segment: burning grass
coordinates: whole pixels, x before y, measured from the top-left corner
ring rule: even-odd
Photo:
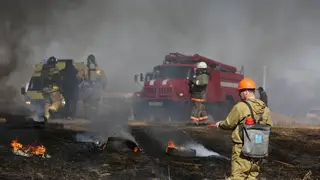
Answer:
[[[25,145],[25,146],[20,143],[19,143],[17,139],[13,140],[12,141],[10,144],[12,148],[14,154],[29,157],[34,155],[36,156],[40,156],[44,158],[50,158],[50,156],[45,152],[47,151],[45,147],[42,145]]]
[[[274,122],[274,127],[294,128],[313,129],[320,129],[320,120],[312,120],[301,117],[293,117],[279,113],[275,112],[273,112],[272,111],[271,116]]]

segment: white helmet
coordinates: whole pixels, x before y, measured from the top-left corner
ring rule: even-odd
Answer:
[[[202,69],[203,69],[207,68],[207,64],[204,62],[201,62],[197,63],[197,68]]]

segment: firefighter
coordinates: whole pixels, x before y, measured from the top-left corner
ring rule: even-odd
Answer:
[[[260,98],[259,96],[260,100],[262,100],[266,105],[267,107],[268,105],[268,98],[267,94],[262,87],[259,87],[258,90],[259,94]]]
[[[74,66],[72,62],[73,61],[68,61],[67,63],[66,61],[66,66],[62,71],[61,69],[62,83],[63,95],[65,99],[65,118],[70,120],[74,118],[76,112],[76,108],[78,97],[78,88],[77,75],[78,71],[77,70]]]
[[[80,85],[81,90],[81,94],[84,104],[85,112],[87,117],[86,118],[90,120],[95,119],[95,115],[99,114],[98,113],[98,104],[101,98],[102,92],[105,89],[106,85],[106,79],[103,70],[98,67],[96,60],[94,55],[90,54],[87,59],[87,67],[79,71],[78,76],[78,78],[80,78],[82,82]]]
[[[208,116],[205,105],[205,99],[207,86],[209,79],[209,75],[207,65],[205,62],[199,62],[197,65],[196,74],[195,72],[195,77],[190,80],[189,83],[192,105],[191,110],[191,114],[190,118],[193,124],[197,125],[200,124],[206,124],[207,122]]]
[[[57,61],[57,59],[53,56],[51,56],[43,66],[41,74],[43,88],[42,90],[42,94],[44,98],[45,104],[44,121],[47,122],[50,118],[52,114],[52,113],[56,112],[63,106],[63,102],[64,100],[62,95],[61,94],[61,87],[60,89],[61,83],[61,77],[59,71],[60,70],[56,67]]]
[[[240,136],[239,129],[241,119],[251,114],[250,110],[248,106],[245,102],[248,102],[252,108],[255,119],[260,119],[262,124],[273,125],[270,115],[270,111],[268,107],[266,107],[265,103],[259,99],[255,98],[255,94],[256,84],[251,78],[245,78],[240,81],[238,87],[239,95],[243,101],[236,104],[228,115],[226,120],[217,122],[214,127],[220,128],[226,130],[233,130],[232,135],[232,139],[234,144],[232,149],[231,172],[231,176],[229,179],[235,180],[252,179],[256,179],[260,171],[261,159],[248,158],[243,156],[242,151],[243,140]]]

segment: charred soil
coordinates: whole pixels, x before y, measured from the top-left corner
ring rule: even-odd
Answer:
[[[201,144],[208,149],[230,158],[232,144],[229,132],[203,127],[177,126],[131,126],[132,133],[140,147],[144,149],[144,153],[97,151],[85,147],[80,143],[75,140],[75,136],[78,131],[52,128],[44,129],[14,129],[2,128],[0,131],[1,135],[0,144],[0,175],[1,179],[115,179],[137,179],[141,180],[146,179],[168,179],[169,175],[173,180],[192,179],[224,179],[229,174],[230,166],[230,161],[224,158],[214,157],[178,157],[165,154],[165,149],[168,141],[171,140],[178,144],[185,144],[191,142]],[[311,179],[320,179],[320,140],[319,136],[320,130],[274,128],[272,133],[270,156],[267,163],[263,165],[261,177],[268,179],[284,179],[303,178],[308,172],[312,172]],[[52,156],[48,159],[36,156],[30,157],[26,157],[14,155],[10,146],[10,142],[14,139],[18,139],[23,144],[30,144],[36,141],[46,147],[47,153]]]

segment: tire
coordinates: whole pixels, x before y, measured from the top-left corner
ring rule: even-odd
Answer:
[[[228,101],[226,102],[224,102],[214,103],[207,106],[208,110],[208,113],[211,114],[211,115],[215,122],[222,120],[224,120],[227,116],[231,109],[233,105]]]
[[[150,118],[150,114],[147,113],[150,112],[144,102],[140,102],[138,103],[134,103],[132,107],[133,115],[135,120],[140,121],[148,121]]]
[[[212,117],[214,122],[216,122],[223,119],[223,108],[224,110],[223,105],[224,107],[223,103],[215,103],[213,104],[209,104],[207,105],[207,109],[208,115],[209,113]]]
[[[188,102],[171,102],[166,109],[167,109],[168,119],[169,119],[170,117],[171,121],[184,122],[189,122],[190,118],[190,103]]]

